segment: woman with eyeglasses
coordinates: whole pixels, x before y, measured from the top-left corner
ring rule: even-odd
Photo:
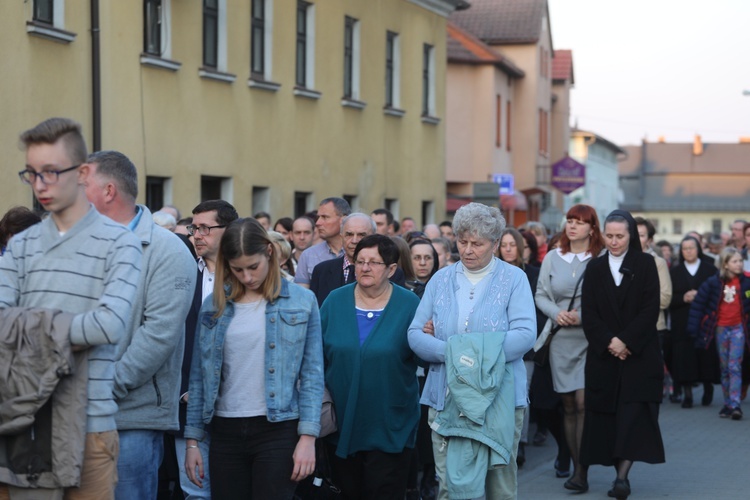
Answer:
[[[395,273],[399,254],[396,244],[387,236],[375,234],[364,237],[358,244],[354,254],[356,282],[332,291],[321,306],[321,319],[324,339],[325,381],[334,402],[338,431],[325,438],[328,447],[333,483],[341,489],[344,498],[403,500],[406,494],[409,463],[415,444],[420,411],[418,402],[417,359],[407,342],[407,330],[419,303],[417,296],[409,290],[392,284],[388,279]]]

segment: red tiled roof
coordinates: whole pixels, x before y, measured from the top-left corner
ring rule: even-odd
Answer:
[[[534,43],[538,41],[541,35],[542,21],[547,10],[546,0],[470,0],[471,7],[465,10],[453,12],[449,19],[462,28],[472,33],[488,44]]]
[[[519,68],[509,59],[471,34],[448,21],[447,26],[448,39],[447,44],[448,61],[475,64],[493,64],[497,65],[504,71],[513,76],[522,77],[525,73]]]
[[[574,78],[572,54],[572,50],[564,49],[554,51],[554,56],[552,60],[552,76],[553,80],[568,80],[571,84],[574,83]]]

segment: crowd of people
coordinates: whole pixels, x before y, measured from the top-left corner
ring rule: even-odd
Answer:
[[[0,431],[0,499],[20,497],[32,487],[36,498],[96,499],[201,498],[318,498],[322,488],[347,499],[516,499],[518,468],[524,465],[527,444],[542,444],[549,432],[558,446],[553,471],[568,491],[587,492],[589,467],[602,464],[616,469],[609,497],[627,498],[631,492],[629,472],[634,461],[660,463],[666,460],[657,416],[663,398],[691,409],[694,388],[702,386],[701,405],[712,405],[714,384],[722,385],[720,417],[739,420],[750,377],[747,330],[750,313],[750,223],[735,221],[731,236],[688,234],[675,249],[667,242],[654,243],[655,230],[650,221],[617,209],[600,221],[593,207],[581,204],[569,208],[561,232],[552,235],[537,221],[512,229],[497,208],[471,202],[457,210],[453,220],[418,228],[412,217],[399,221],[385,208],[355,213],[343,198],[325,197],[313,213],[275,219],[263,211],[244,218],[225,200],[202,201],[184,219],[176,207],[166,206],[153,213],[138,203],[137,169],[126,156],[113,150],[89,154],[78,123],[54,117],[21,134],[27,164],[18,177],[31,188],[45,215],[16,206],[0,219],[0,336],[7,373],[1,383],[4,412]],[[334,411],[322,412],[324,399]]]

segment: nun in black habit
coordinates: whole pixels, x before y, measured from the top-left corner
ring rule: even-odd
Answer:
[[[581,449],[581,464],[615,466],[617,475],[608,496],[625,499],[631,493],[628,475],[633,462],[661,463],[665,461],[664,448],[658,422],[659,405],[661,401],[664,366],[657,335],[656,324],[659,311],[659,278],[653,257],[642,252],[635,221],[628,211],[614,210],[605,220],[603,234],[607,252],[589,262],[582,290],[582,321],[584,332],[589,344],[585,368],[585,416]]]

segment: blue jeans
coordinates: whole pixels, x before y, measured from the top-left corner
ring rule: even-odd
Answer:
[[[164,452],[163,443],[163,431],[145,430],[124,430],[119,432],[120,451],[117,466],[118,480],[115,491],[115,499],[122,500],[142,499],[146,500],[156,499],[158,487],[158,471],[162,461]]]
[[[742,383],[742,365],[745,342],[745,337],[742,325],[720,327],[716,327],[716,343],[719,356],[721,373],[721,382],[724,399],[724,405],[730,408],[740,408]]]
[[[203,440],[198,442],[199,450],[202,456],[204,468],[203,488],[200,488],[191,482],[187,475],[185,467],[186,449],[186,439],[183,437],[176,437],[175,440],[176,453],[180,472],[180,485],[186,500],[195,500],[200,499],[207,500],[211,500],[211,494],[209,468],[209,455],[210,435],[207,431]]]

